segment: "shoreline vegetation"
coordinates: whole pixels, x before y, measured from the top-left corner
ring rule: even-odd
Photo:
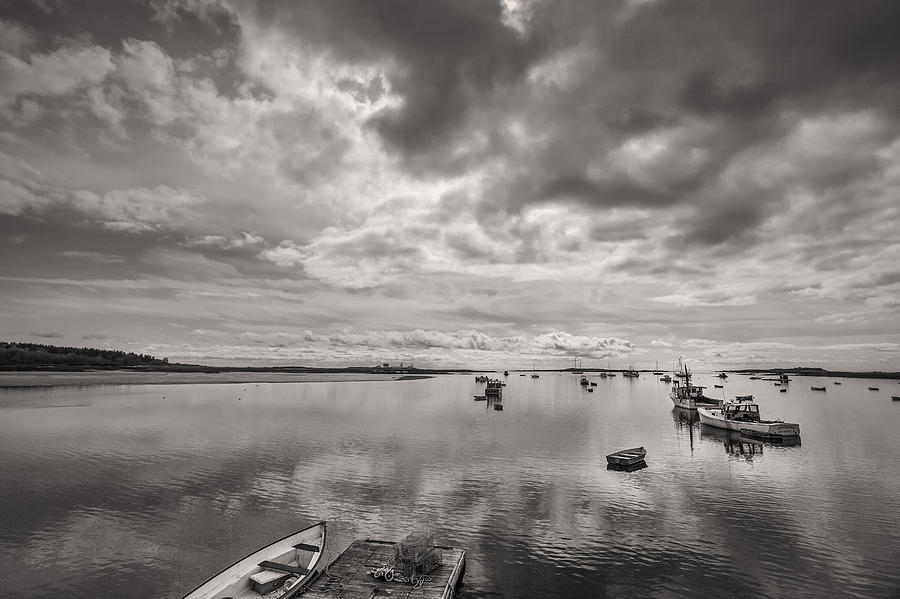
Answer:
[[[192,364],[170,363],[167,358],[160,359],[150,355],[103,349],[66,347],[28,343],[0,342],[0,386],[44,386],[110,384],[159,384],[236,382],[319,382],[335,380],[415,380],[443,374],[468,374],[480,371],[465,369],[423,369],[410,366],[385,364],[374,366],[322,367],[291,366],[251,367],[226,366],[220,367]],[[727,370],[723,372],[738,374],[759,374],[846,378],[900,379],[900,372],[869,372],[835,371],[819,368],[795,367],[789,368],[749,369]],[[607,372],[602,368],[580,368],[585,374]],[[540,372],[574,372],[572,368],[545,369]]]

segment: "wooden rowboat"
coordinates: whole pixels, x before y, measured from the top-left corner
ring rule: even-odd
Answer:
[[[644,460],[646,455],[646,450],[642,447],[638,447],[619,451],[608,455],[606,457],[608,463],[619,466],[627,466],[635,464]]]
[[[295,596],[307,585],[314,575],[324,550],[326,537],[326,524],[322,522],[292,534],[254,552],[215,575],[181,599],[259,599],[263,595],[280,599],[289,599]]]

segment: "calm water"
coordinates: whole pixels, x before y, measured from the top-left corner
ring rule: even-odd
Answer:
[[[731,438],[674,411],[665,385],[646,373],[638,380],[602,380],[587,394],[574,374],[545,374],[535,380],[512,373],[501,412],[471,398],[479,389],[470,376],[447,376],[421,381],[111,386],[0,390],[0,596],[17,597],[178,597],[212,574],[250,551],[317,520],[327,520],[332,541],[340,549],[355,537],[398,539],[416,527],[431,526],[438,542],[468,548],[468,567],[459,597],[744,597],[900,597],[900,403],[889,398],[900,393],[898,382],[795,378],[786,394],[770,383],[733,375],[723,392],[756,395],[764,416],[800,422],[803,445],[786,447]],[[638,445],[648,448],[647,469],[629,473],[606,470],[605,453]],[[810,392],[810,385],[827,385],[827,393]]]

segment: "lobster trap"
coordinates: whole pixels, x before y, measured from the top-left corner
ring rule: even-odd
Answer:
[[[433,533],[414,532],[409,534],[396,544],[394,550],[394,561],[393,568],[403,576],[407,578],[412,578],[427,574],[442,564],[442,552],[440,547],[434,546]]]

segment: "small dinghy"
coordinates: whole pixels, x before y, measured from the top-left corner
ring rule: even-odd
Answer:
[[[810,389],[814,391],[826,391],[826,387],[821,387],[811,386]]]
[[[879,391],[879,389],[880,388],[876,387],[869,386],[868,389],[870,391]]]
[[[326,536],[326,524],[322,522],[287,536],[247,556],[214,576],[186,595],[181,599],[258,599],[264,595],[280,599],[290,599],[298,594],[308,583],[315,573],[323,552]]]
[[[891,397],[892,401],[900,401],[900,396],[893,396]]]
[[[607,455],[606,458],[608,463],[616,466],[630,466],[638,463],[644,460],[646,455],[646,450],[642,447],[638,447],[619,451]]]

